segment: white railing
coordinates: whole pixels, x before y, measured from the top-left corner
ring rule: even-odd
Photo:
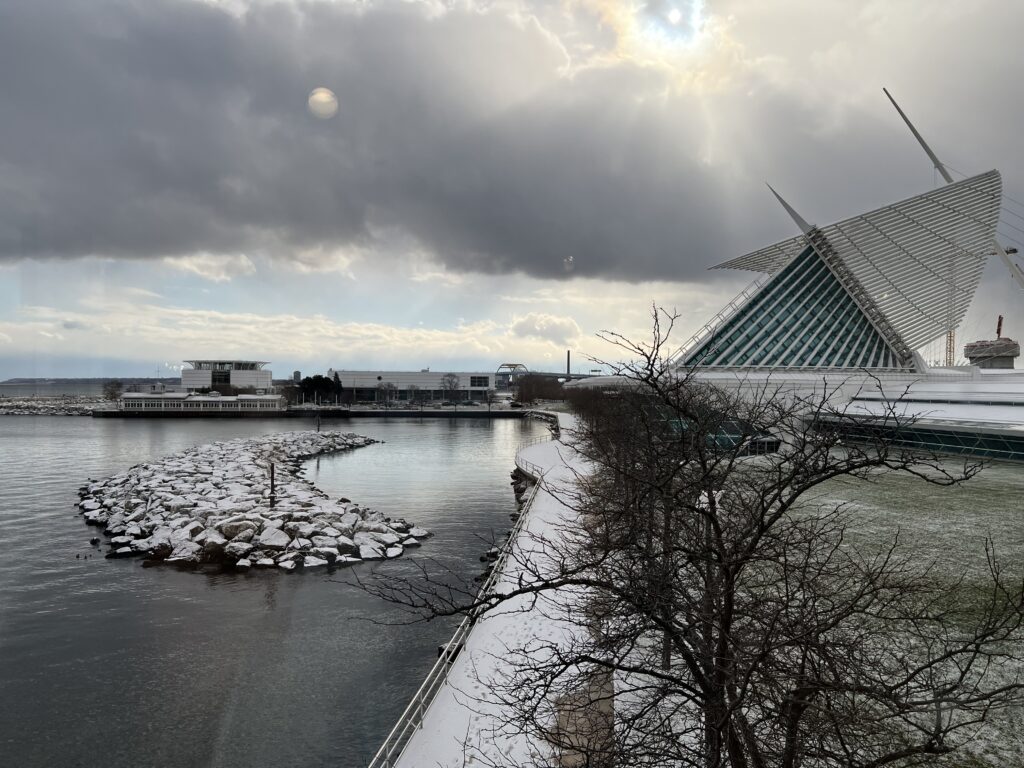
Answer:
[[[436,695],[447,681],[447,675],[452,663],[466,640],[474,623],[484,609],[480,607],[471,612],[461,621],[447,645],[378,751],[367,768],[394,768],[415,731],[422,726],[425,713]],[[515,541],[522,529],[540,487],[543,470],[538,466],[522,458],[521,453],[526,447],[552,439],[548,434],[526,442],[516,450],[516,466],[534,478],[536,482],[524,504],[506,542],[492,566],[477,595],[486,595],[491,591],[501,575]]]
[[[539,482],[544,471],[541,467],[526,459],[522,455],[524,450],[534,445],[545,442],[549,442],[553,439],[552,435],[542,435],[531,439],[523,443],[519,446],[515,455],[515,463],[518,468],[532,478],[535,482]]]
[[[764,275],[749,285],[676,350],[667,360],[665,364],[670,365],[678,361],[694,349],[695,345],[713,332],[734,315],[771,277],[771,275]]]

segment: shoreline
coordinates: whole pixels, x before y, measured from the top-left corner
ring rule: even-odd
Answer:
[[[162,413],[113,410],[95,410],[90,414],[95,418],[158,419],[210,419],[236,418],[251,419],[307,418],[318,417],[325,419],[369,418],[494,418],[501,419],[522,418],[530,409],[514,410],[456,410],[426,409],[422,411],[401,409],[347,409],[325,408],[323,409],[290,409],[272,412],[222,412],[196,413],[168,412]]]

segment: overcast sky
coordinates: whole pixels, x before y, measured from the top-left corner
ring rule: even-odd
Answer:
[[[277,375],[332,367],[489,370],[506,361],[559,370],[569,348],[585,370],[584,356],[616,357],[594,334],[602,328],[642,338],[652,302],[679,311],[679,344],[757,275],[706,268],[797,232],[763,185],[768,180],[809,220],[823,224],[933,188],[936,175],[880,91],[887,85],[944,161],[964,175],[999,168],[1009,197],[1000,229],[1007,245],[1024,237],[1024,171],[1019,31],[1024,27],[1024,4],[1002,0],[805,0],[475,0],[267,2],[256,0],[1,0],[0,5],[0,377],[147,375],[195,356],[270,359]],[[1024,337],[1022,298],[994,261],[960,334],[990,338],[1000,311],[1012,336]],[[328,118],[312,113],[306,99],[319,86],[335,92],[338,110]]]

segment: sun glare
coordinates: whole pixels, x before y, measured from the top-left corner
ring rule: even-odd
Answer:
[[[656,46],[669,48],[690,47],[700,39],[704,26],[704,0],[675,0],[672,4],[652,0],[636,11],[639,30],[648,43]]]
[[[596,12],[600,17],[603,25],[614,33],[616,39],[615,56],[656,65],[666,65],[692,75],[695,71],[693,57],[705,49],[708,38],[714,34],[715,22],[707,10],[706,0],[572,0]]]

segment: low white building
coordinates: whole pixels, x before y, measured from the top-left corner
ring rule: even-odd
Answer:
[[[446,400],[464,401],[468,400],[483,401],[488,391],[495,389],[495,374],[491,372],[407,371],[364,371],[336,370],[332,368],[326,374],[331,380],[337,375],[346,399],[358,402],[405,401],[423,400],[427,401]]]
[[[250,389],[258,391],[270,391],[272,387],[272,371],[263,368],[269,363],[262,361],[228,360],[190,360],[185,362],[192,368],[184,368],[181,373],[182,387],[186,392],[211,389],[216,386],[226,385],[239,389]]]
[[[264,415],[283,412],[286,406],[284,398],[279,395],[253,395],[221,396],[215,393],[207,395],[183,392],[151,393],[136,393],[132,392],[123,394],[118,401],[118,410],[139,415],[172,415],[195,416],[240,415]]]

